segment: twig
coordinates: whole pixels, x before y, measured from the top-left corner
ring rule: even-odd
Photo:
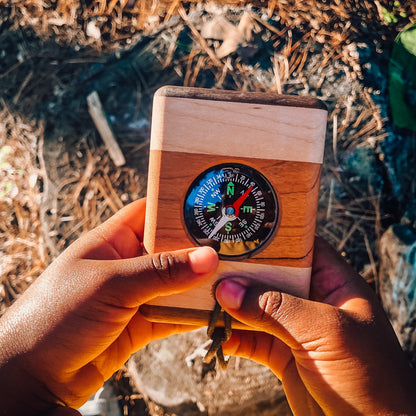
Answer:
[[[333,178],[331,178],[330,185],[330,190],[329,194],[327,210],[326,215],[326,220],[328,221],[330,219],[332,210],[332,203],[334,196],[334,187],[335,179]]]
[[[337,251],[341,252],[343,249],[346,243],[352,235],[357,229],[360,226],[361,222],[362,221],[356,221],[349,229],[347,233],[339,243],[337,246]]]
[[[177,48],[177,44],[176,44],[180,33],[181,33],[183,26],[179,26],[176,30],[173,35],[173,37],[170,41],[170,43],[166,57],[164,60],[163,64],[163,68],[167,68],[171,63],[176,49]]]
[[[282,94],[282,88],[279,70],[279,66],[277,54],[275,52],[272,60],[273,64],[273,69],[275,84],[276,90],[278,94]]]
[[[51,183],[47,174],[46,165],[43,152],[44,144],[43,127],[40,136],[39,134],[38,145],[38,152],[37,152],[40,168],[40,174],[42,178],[43,184],[43,190],[41,203],[40,210],[40,220],[43,234],[43,238],[47,246],[50,251],[52,258],[56,257],[59,253],[58,249],[50,237],[49,221],[46,217],[46,212],[49,210],[53,212],[56,216],[57,207],[57,203],[55,198],[53,202],[53,206],[50,206],[52,190],[51,189]]]
[[[31,79],[34,73],[33,69],[32,71],[29,72],[22,83],[18,91],[14,97],[13,100],[13,104],[15,104],[16,105],[20,98],[21,94]]]
[[[110,179],[106,173],[104,173],[103,176],[105,182],[107,187],[109,190],[111,198],[115,203],[117,207],[118,210],[122,208],[123,208],[124,204],[123,203],[116,192],[115,192],[114,188],[111,183]]]
[[[88,95],[87,99],[89,112],[108,150],[110,156],[117,167],[124,165],[126,162],[123,154],[118,144],[114,134],[108,121],[97,92],[94,91]]]
[[[78,181],[76,186],[64,207],[62,208],[61,212],[66,212],[69,208],[75,204],[78,199],[81,192],[85,186],[85,185],[90,179],[92,177],[95,170],[95,159],[88,150],[87,155],[88,158],[86,166],[82,176]]]
[[[108,194],[104,186],[99,182],[97,184],[98,189],[104,198],[106,202],[107,205],[109,206],[113,213],[114,214],[119,210]]]
[[[367,234],[363,229],[364,240],[366,248],[369,258],[373,275],[374,280],[377,281],[377,269],[373,254],[371,248],[367,235]]]

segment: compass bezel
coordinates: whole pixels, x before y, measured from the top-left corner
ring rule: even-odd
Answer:
[[[278,229],[281,217],[281,206],[278,195],[275,188],[269,179],[257,168],[245,162],[238,161],[223,162],[211,165],[200,171],[189,184],[185,195],[183,201],[182,218],[186,235],[195,244],[200,245],[207,245],[211,246],[218,251],[219,259],[229,261],[239,261],[255,257],[270,245]],[[257,185],[260,186],[262,191],[267,187],[266,192],[270,191],[274,211],[272,225],[266,235],[258,245],[252,249],[234,255],[220,253],[218,247],[213,239],[209,242],[201,242],[199,238],[195,236],[195,232],[193,226],[197,229],[199,227],[188,223],[194,219],[193,214],[190,219],[187,210],[187,199],[194,190],[201,186],[201,181],[212,172],[217,170],[220,171],[227,168],[237,169],[248,177],[252,178]],[[253,234],[258,236],[258,230]],[[261,228],[265,227],[263,222]],[[250,174],[246,171],[251,170]]]

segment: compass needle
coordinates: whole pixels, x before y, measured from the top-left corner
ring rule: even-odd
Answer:
[[[246,190],[234,203],[232,206],[234,208],[235,212],[235,216],[238,217],[239,215],[239,211],[241,206],[246,199],[248,195],[249,195],[253,188],[252,186]]]
[[[208,238],[212,238],[220,230],[230,219],[227,215],[223,215],[208,237]]]

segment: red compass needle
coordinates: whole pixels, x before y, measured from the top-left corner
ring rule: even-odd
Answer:
[[[239,213],[239,210],[241,206],[253,188],[253,186],[251,186],[232,204],[232,208],[233,208],[235,212],[234,213],[235,217],[238,217]]]

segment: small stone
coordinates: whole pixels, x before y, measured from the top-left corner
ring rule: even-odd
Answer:
[[[86,35],[96,40],[102,39],[101,38],[101,32],[99,28],[96,24],[97,24],[97,21],[93,19],[94,20],[89,21],[86,28]]]
[[[285,416],[292,415],[286,400],[281,383],[269,369],[251,361],[239,358],[232,358],[227,370],[223,371],[218,369],[215,374],[211,372],[202,378],[203,366],[203,357],[206,352],[207,339],[206,328],[184,334],[176,335],[166,339],[153,342],[130,358],[128,366],[130,377],[137,390],[168,411],[183,416],[200,416],[204,415],[229,416],[270,416],[274,415]]]
[[[416,328],[415,324],[416,308],[416,232],[406,225],[397,224],[390,227],[383,235],[380,241],[380,270],[378,278],[379,291],[383,306],[390,320],[402,347],[408,355],[410,361],[414,364],[416,363]]]

